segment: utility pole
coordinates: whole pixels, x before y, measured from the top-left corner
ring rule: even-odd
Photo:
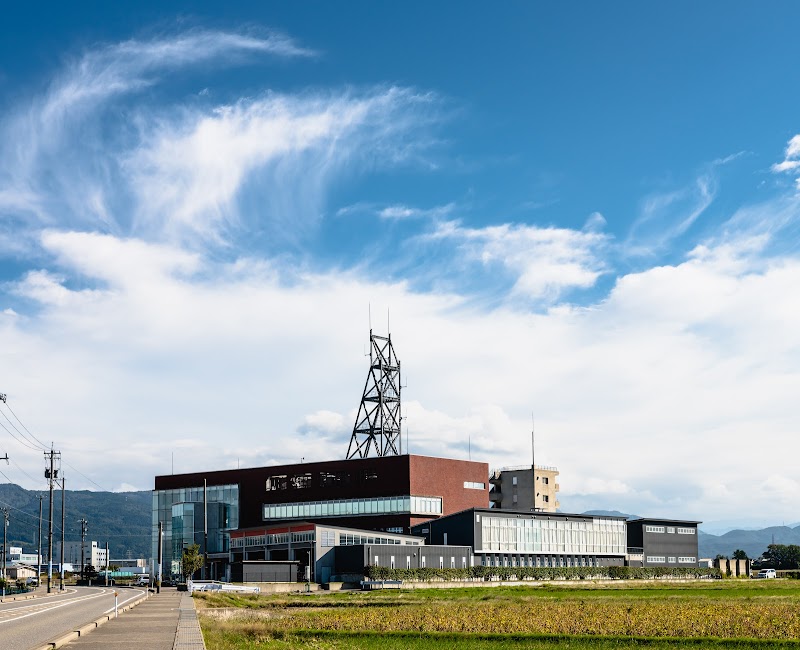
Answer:
[[[109,583],[109,563],[110,565],[109,556],[109,546],[107,541],[106,544],[106,549],[105,580],[105,586],[108,587]]]
[[[39,494],[39,518],[38,541],[38,549],[37,553],[38,557],[38,565],[37,582],[41,580],[42,564],[43,555],[42,552],[42,524],[43,504],[43,500],[44,496],[41,494]]]
[[[60,452],[55,452],[51,442],[51,450],[45,453],[45,458],[49,457],[49,468],[45,469],[45,476],[49,481],[49,506],[48,529],[48,565],[47,588],[47,594],[51,593],[52,589],[53,548],[53,495],[54,485],[58,471],[55,467],[55,460],[56,456],[60,456]]]
[[[162,564],[163,558],[162,554],[163,540],[163,524],[159,519],[158,526],[158,544],[157,557],[158,559],[157,576],[156,592],[160,593],[162,578]]]
[[[85,550],[84,552],[85,540],[86,534],[88,530],[88,521],[84,518],[82,518],[78,521],[81,525],[81,578],[85,581]]]
[[[207,481],[204,477],[203,495],[204,505],[204,537],[203,552],[204,552],[202,576],[204,580],[208,578],[207,573],[208,555],[208,551],[207,547],[208,543],[207,508]]]
[[[532,412],[532,429],[531,433],[532,449],[532,470],[533,492],[533,506],[532,511],[536,512],[537,508],[536,504],[537,490],[536,479],[535,456],[535,424],[534,415]]]
[[[7,508],[2,508],[3,522],[3,547],[2,570],[2,577],[3,581],[2,592],[2,597],[5,598],[6,590],[6,571],[7,539],[6,541],[7,528],[9,521],[9,513]]]
[[[61,539],[60,562],[60,583],[59,587],[60,591],[64,591],[64,577],[65,543],[65,479],[62,474],[61,485],[62,489],[61,522]]]

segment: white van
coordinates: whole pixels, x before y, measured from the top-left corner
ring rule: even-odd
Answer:
[[[756,576],[756,578],[761,579],[768,579],[773,578],[773,579],[777,577],[776,570],[774,569],[761,569]]]
[[[140,575],[136,577],[134,582],[134,586],[149,586],[150,580],[149,575]]]

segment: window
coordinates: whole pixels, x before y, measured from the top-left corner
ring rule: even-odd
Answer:
[[[663,526],[646,525],[645,528],[645,532],[652,533],[664,533],[665,531],[665,527]]]
[[[391,556],[390,559],[390,567],[393,571],[395,568],[395,556]]]
[[[664,557],[666,556],[647,556],[645,560],[649,563],[664,563],[666,558]]]
[[[674,528],[676,527],[667,527],[666,532],[669,534],[674,534],[676,529]]]
[[[444,568],[444,563],[443,558],[441,555],[439,558],[439,568],[442,569]]]
[[[394,497],[379,497],[359,499],[343,499],[324,501],[297,502],[278,504],[263,504],[263,520],[300,519],[311,517],[321,517],[353,515],[407,513],[424,514],[442,514],[442,499],[437,497],[398,496]],[[330,474],[330,480],[335,480],[336,475]]]
[[[411,566],[411,558],[410,556],[406,556],[406,569],[409,570],[410,570]]]
[[[679,563],[688,564],[692,564],[696,563],[696,557],[687,556],[685,557],[678,557],[678,561]]]
[[[668,558],[668,563],[674,563],[676,562],[676,558],[673,556],[672,556]]]
[[[678,527],[677,529],[677,533],[679,534],[690,535],[694,535],[697,531],[693,528],[683,527]]]
[[[321,530],[321,546],[326,547],[331,547],[335,546],[335,532],[331,531]]]
[[[468,481],[464,481],[464,488],[468,489],[485,490],[485,483],[474,482]]]
[[[518,501],[518,496],[517,494],[513,494],[512,497],[512,502],[516,504]]]
[[[549,478],[547,477],[542,477],[541,480],[544,485],[548,485],[549,483]]]
[[[549,496],[547,495],[543,495],[542,498],[544,503],[548,503],[549,501]]]
[[[424,554],[423,556],[421,551],[421,553],[421,567],[424,568],[426,567],[426,558]]]
[[[450,568],[454,568],[456,567],[455,562],[455,557],[451,557],[450,560]]]
[[[515,476],[513,477],[512,478],[512,485],[516,486],[518,483],[518,478],[519,477]]]

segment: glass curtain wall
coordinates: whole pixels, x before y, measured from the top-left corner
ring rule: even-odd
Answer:
[[[153,490],[152,526],[152,560],[157,563],[158,551],[158,525],[161,521],[163,528],[163,578],[176,577],[180,574],[180,561],[183,548],[192,544],[199,544],[202,551],[203,535],[203,487],[168,490]],[[239,485],[207,486],[208,515],[208,552],[212,553],[229,551],[229,531],[239,527]]]
[[[591,521],[570,521],[559,519],[512,518],[489,516],[484,516],[481,521],[482,529],[482,546],[484,551],[494,551],[529,554],[612,555],[624,555],[626,551],[626,529],[624,520],[613,520],[595,519]]]

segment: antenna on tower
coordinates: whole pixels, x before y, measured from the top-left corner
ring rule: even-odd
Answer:
[[[370,367],[347,453],[347,459],[368,457],[373,450],[376,456],[399,455],[401,446],[401,404],[400,400],[401,384],[400,363],[395,354],[391,340],[391,333],[386,337],[375,335],[370,328]]]

